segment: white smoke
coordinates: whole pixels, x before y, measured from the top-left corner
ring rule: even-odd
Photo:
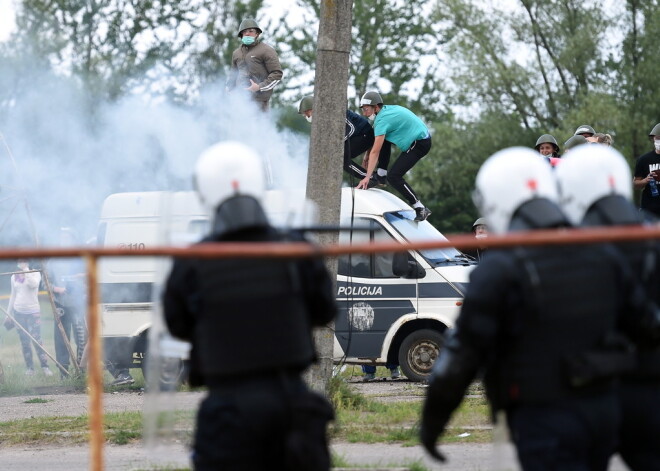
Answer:
[[[278,109],[263,114],[244,92],[225,94],[223,84],[206,87],[192,105],[175,105],[161,98],[134,94],[115,102],[89,102],[74,81],[44,73],[27,74],[22,68],[23,79],[3,72],[0,87],[4,85],[4,97],[0,97],[0,130],[15,159],[16,171],[12,166],[7,149],[0,143],[0,245],[32,245],[30,222],[22,205],[13,209],[13,201],[26,197],[31,209],[31,217],[42,244],[56,245],[60,226],[74,227],[85,241],[94,235],[102,202],[110,194],[123,191],[191,190],[191,174],[194,163],[203,149],[221,140],[234,139],[253,146],[264,159],[270,171],[272,187],[282,189],[305,188],[309,138],[278,130],[275,125]],[[16,86],[17,80],[27,81],[21,86]]]

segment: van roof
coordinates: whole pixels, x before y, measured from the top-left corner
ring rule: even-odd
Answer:
[[[349,217],[352,206],[355,213],[375,215],[382,215],[382,213],[405,210],[412,210],[412,208],[402,200],[390,192],[378,189],[359,190],[345,186],[342,190],[342,218]]]
[[[114,218],[131,218],[160,217],[163,213],[161,208],[167,205],[171,215],[200,216],[208,217],[208,213],[200,202],[196,192],[190,191],[169,192],[163,191],[152,191],[150,192],[129,192],[112,194],[105,199],[101,214],[101,219]],[[349,217],[351,209],[360,214],[381,215],[386,212],[406,210],[413,210],[404,201],[391,193],[378,189],[360,190],[350,187],[343,187],[341,192],[342,218]],[[291,225],[295,226],[290,219],[291,212],[303,212],[304,190],[269,191],[264,199],[264,205],[268,214],[276,220],[285,219]]]

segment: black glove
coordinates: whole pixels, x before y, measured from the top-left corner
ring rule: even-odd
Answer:
[[[444,431],[449,420],[449,414],[440,410],[443,409],[431,396],[428,396],[425,402],[422,415],[422,419],[420,431],[420,439],[424,447],[431,456],[437,460],[442,462],[446,462],[446,458],[435,445],[439,437]]]

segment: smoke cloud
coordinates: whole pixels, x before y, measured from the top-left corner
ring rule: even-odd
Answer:
[[[60,226],[73,227],[84,241],[94,236],[103,200],[112,193],[131,191],[192,190],[191,177],[194,163],[203,149],[221,140],[234,139],[253,146],[264,159],[271,176],[271,187],[278,189],[305,188],[308,153],[308,138],[296,134],[279,132],[275,125],[277,110],[262,114],[243,92],[225,94],[223,84],[206,87],[192,105],[175,105],[164,99],[138,94],[128,96],[116,102],[90,102],[75,81],[33,69],[23,68],[15,72],[4,68],[0,84],[5,91],[0,98],[0,131],[4,140],[0,147],[0,246],[29,246],[34,244],[31,226],[32,221],[42,245],[57,245]],[[32,217],[28,219],[23,200],[28,202]],[[9,148],[14,158],[15,169],[9,155]]]

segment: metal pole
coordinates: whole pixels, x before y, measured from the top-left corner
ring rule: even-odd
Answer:
[[[102,362],[101,324],[98,312],[99,295],[97,281],[97,257],[89,253],[85,253],[88,277],[88,327],[89,331],[88,348],[89,355],[88,378],[90,413],[90,471],[102,471],[104,467],[103,451],[104,443],[102,396],[103,392],[102,375],[103,371]]]

